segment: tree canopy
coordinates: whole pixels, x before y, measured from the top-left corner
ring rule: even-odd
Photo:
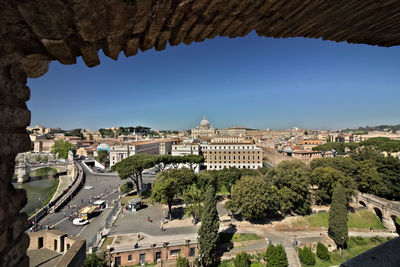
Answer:
[[[271,169],[267,174],[267,176],[278,189],[281,201],[281,209],[282,214],[286,214],[292,212],[302,215],[310,214],[311,208],[311,197],[309,192],[310,182],[310,170],[302,161],[295,161],[283,161],[276,167]]]
[[[265,219],[270,219],[276,217],[280,207],[280,201],[277,187],[273,185],[270,181],[261,176],[252,177],[250,176],[243,176],[233,187],[231,196],[232,198],[228,205],[228,206],[233,212],[242,214],[245,218],[250,220]]]
[[[68,152],[71,150],[75,155],[76,151],[76,145],[73,144],[67,141],[61,140],[56,140],[51,150],[51,153],[56,154],[58,153],[58,157],[60,158],[67,159],[68,157]]]
[[[327,204],[331,203],[333,191],[337,184],[340,184],[344,186],[347,200],[350,201],[352,196],[357,188],[355,181],[350,177],[345,175],[340,171],[331,167],[318,167],[311,173],[312,184],[317,186],[315,193],[315,199],[318,204]]]
[[[138,195],[141,196],[141,189],[143,181],[142,180],[142,174],[144,170],[150,168],[154,166],[153,156],[146,154],[136,154],[125,159],[119,162],[112,166],[111,171],[117,171],[120,178],[125,179],[131,178],[134,183],[138,192]]]

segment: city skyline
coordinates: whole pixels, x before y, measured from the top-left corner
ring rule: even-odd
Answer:
[[[215,128],[224,128],[238,125],[249,128],[266,129],[286,129],[295,126],[312,129],[329,129],[352,128],[361,126],[399,123],[400,108],[395,101],[400,98],[398,71],[400,64],[396,59],[400,54],[399,47],[385,48],[300,38],[292,39],[279,39],[259,38],[253,33],[246,37],[237,39],[219,38],[186,46],[168,47],[164,52],[148,51],[126,59],[122,52],[117,62],[106,57],[100,53],[101,66],[87,69],[80,58],[77,64],[70,66],[52,62],[48,73],[39,79],[29,79],[28,84],[31,89],[31,99],[27,104],[32,113],[31,125],[43,125],[65,129],[80,128],[96,129],[114,126],[142,125],[157,129],[192,129],[205,114]]]

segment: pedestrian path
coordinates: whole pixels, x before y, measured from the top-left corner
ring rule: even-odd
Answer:
[[[59,178],[59,184],[55,193],[52,198],[53,201],[55,199],[64,192],[73,182],[73,178],[68,175],[60,175]]]
[[[301,267],[301,265],[298,258],[297,254],[294,248],[289,246],[290,247],[285,247],[286,252],[288,260],[289,266],[290,267]]]

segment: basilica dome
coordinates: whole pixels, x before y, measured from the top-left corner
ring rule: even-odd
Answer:
[[[210,127],[210,123],[209,122],[204,115],[202,122],[201,120],[200,125],[200,127],[203,128],[208,128]]]

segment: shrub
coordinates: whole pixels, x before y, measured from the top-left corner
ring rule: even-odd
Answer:
[[[120,191],[123,193],[128,193],[133,190],[133,183],[129,181],[127,182],[126,182],[120,185]]]
[[[315,265],[316,261],[315,254],[312,252],[311,247],[308,247],[306,246],[302,248],[298,248],[298,252],[300,260],[303,264],[310,265]]]
[[[267,263],[267,267],[287,267],[288,265],[288,260],[286,254],[286,253],[282,245],[278,245],[274,246],[275,245],[269,245],[266,252],[265,256]]]
[[[316,249],[317,255],[318,257],[323,260],[330,260],[330,254],[327,247],[322,243],[320,242],[318,242],[317,247],[317,251]]]
[[[250,267],[251,263],[251,256],[245,252],[241,252],[240,254],[237,254],[234,260],[234,266],[237,267]]]
[[[175,266],[178,267],[189,267],[189,264],[187,259],[183,257],[179,256],[178,257],[176,260],[176,262]]]

